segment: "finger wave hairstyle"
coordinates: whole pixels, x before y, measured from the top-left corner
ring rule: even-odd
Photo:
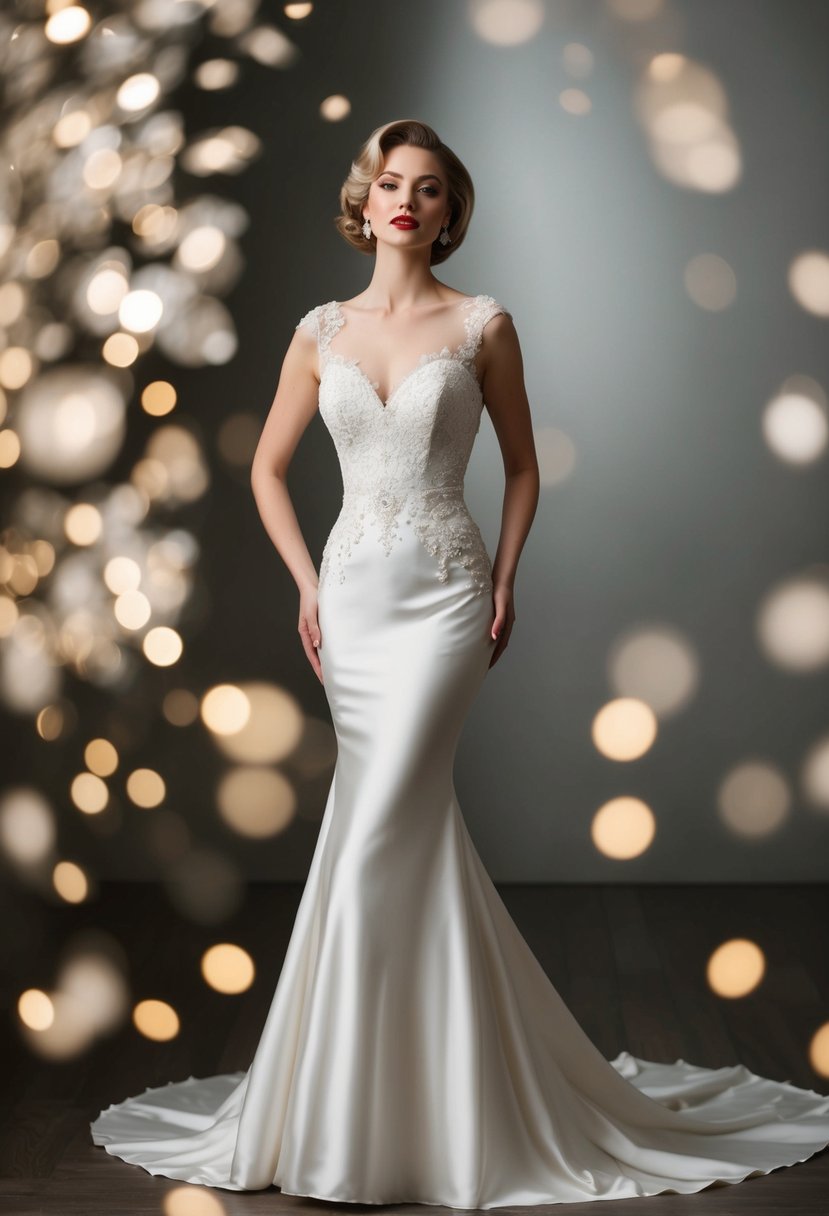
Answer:
[[[430,265],[445,261],[463,242],[474,209],[474,188],[469,172],[457,156],[439,137],[433,128],[418,120],[406,119],[390,122],[375,129],[360,149],[340,190],[340,213],[335,219],[336,228],[348,244],[365,254],[374,254],[377,240],[373,233],[367,240],[362,231],[363,217],[362,210],[367,200],[371,184],[383,171],[386,156],[393,147],[400,145],[420,147],[433,152],[443,165],[447,181],[450,211],[448,230],[452,244],[442,245],[437,238],[432,244]]]

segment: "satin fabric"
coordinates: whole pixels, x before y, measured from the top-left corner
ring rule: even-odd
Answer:
[[[504,308],[483,295],[463,303],[464,341],[426,356],[383,405],[355,358],[326,356],[345,319],[336,301],[317,307],[303,319],[319,340],[322,374],[319,407],[336,443],[344,478],[344,503],[321,566],[318,600],[324,684],[338,743],[338,756],[315,850],[279,979],[252,1063],[246,1071],[172,1082],[106,1107],[90,1125],[94,1143],[153,1174],[231,1190],[263,1189],[275,1183],[286,1194],[361,1203],[415,1202],[471,1209],[693,1192],[804,1160],[829,1144],[829,1096],[758,1076],[739,1064],[710,1070],[684,1061],[656,1063],[623,1052],[608,1062],[578,1025],[514,924],[479,858],[458,806],[452,767],[464,720],[486,676],[493,649],[491,565],[462,499],[462,479],[483,406],[473,364],[485,323]]]
[[[829,1097],[757,1076],[741,1065],[708,1070],[685,1062],[655,1063],[622,1052],[609,1063],[582,1031],[528,947],[489,878],[464,824],[452,780],[452,762],[466,714],[489,668],[491,601],[470,591],[459,566],[444,585],[435,580],[433,560],[410,530],[390,557],[368,543],[355,549],[347,582],[328,581],[320,595],[321,664],[340,749],[321,828],[279,982],[250,1070],[171,1083],[110,1106],[91,1124],[94,1143],[153,1174],[239,1191],[277,1185],[287,1194],[376,1204],[408,1201],[470,1209],[697,1191],[714,1182],[730,1183],[808,1158],[829,1142]]]

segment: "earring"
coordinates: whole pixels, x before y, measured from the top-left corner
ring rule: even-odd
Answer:
[[[370,219],[366,218],[362,226],[362,231],[366,239],[369,239],[372,234]]]
[[[444,246],[452,242],[448,232],[448,226],[441,230],[438,240]]]

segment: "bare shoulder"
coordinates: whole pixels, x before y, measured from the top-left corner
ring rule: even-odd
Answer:
[[[319,342],[324,328],[324,312],[326,305],[318,304],[307,311],[296,325],[284,359],[287,367],[293,374],[311,374],[318,383],[320,378],[318,359]]]
[[[481,334],[480,367],[482,378],[492,386],[493,377],[498,375],[515,377],[522,372],[522,355],[519,339],[511,313],[491,297],[487,297]]]
[[[513,317],[506,307],[490,296],[484,296],[483,301],[483,313],[482,344],[485,350],[490,350],[494,347],[502,347],[515,346],[519,343]]]

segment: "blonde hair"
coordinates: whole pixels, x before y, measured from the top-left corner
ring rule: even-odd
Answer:
[[[417,119],[392,121],[375,129],[360,149],[340,190],[340,213],[334,221],[339,232],[349,245],[366,254],[374,253],[376,243],[374,234],[367,239],[362,232],[363,217],[362,210],[367,200],[372,182],[381,174],[386,156],[392,147],[403,145],[427,149],[440,158],[446,172],[450,213],[448,229],[452,244],[443,245],[436,239],[432,246],[430,264],[434,265],[447,259],[463,242],[474,209],[474,188],[469,172],[453,151],[442,142],[433,128]]]

